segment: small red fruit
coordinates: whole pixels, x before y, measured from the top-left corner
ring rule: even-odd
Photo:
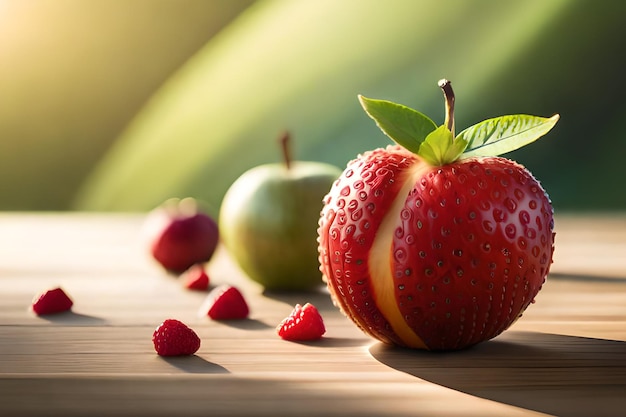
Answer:
[[[179,275],[194,265],[208,262],[212,257],[216,249],[219,239],[219,233],[217,223],[206,213],[199,211],[197,202],[190,197],[182,200],[174,199],[169,200],[151,212],[146,219],[145,230],[150,247],[150,252],[156,261],[160,263],[166,270]]]
[[[184,287],[190,290],[201,291],[205,291],[209,288],[210,280],[208,275],[203,265],[194,265],[185,272],[181,277],[183,279],[183,283]]]
[[[293,341],[300,341],[315,340],[321,338],[326,331],[322,317],[316,307],[307,302],[304,306],[297,304],[289,316],[284,319],[277,327],[277,333],[283,339]]]
[[[65,292],[59,287],[45,291],[34,298],[31,308],[36,315],[44,315],[60,313],[70,310],[73,304],[73,302]]]
[[[249,307],[241,292],[236,287],[228,285],[223,285],[212,290],[200,309],[200,315],[207,315],[214,320],[234,320],[247,318],[249,314]]]
[[[553,210],[548,196],[535,178],[521,165],[505,158],[488,156],[488,152],[500,152],[508,140],[506,152],[531,141],[528,133],[535,129],[532,140],[545,133],[558,121],[558,116],[548,119],[531,116],[507,116],[486,121],[462,132],[455,139],[452,112],[454,99],[449,82],[442,85],[447,101],[446,125],[436,129],[434,122],[415,111],[393,103],[361,98],[364,108],[386,133],[403,146],[393,146],[368,152],[351,161],[326,198],[318,229],[321,270],[335,304],[366,333],[384,342],[414,348],[434,350],[460,349],[495,337],[517,320],[539,292],[549,271],[553,253]],[[399,129],[384,120],[410,121]],[[389,108],[402,113],[402,117],[384,117]],[[399,137],[412,129],[413,138]]]
[[[161,356],[170,356],[193,355],[199,349],[201,342],[197,334],[190,328],[179,320],[173,319],[167,319],[154,330],[152,339],[156,353]]]

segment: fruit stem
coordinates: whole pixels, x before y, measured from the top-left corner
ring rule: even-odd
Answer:
[[[451,83],[448,79],[442,79],[438,82],[438,86],[443,90],[445,101],[445,124],[451,132],[453,137],[455,137],[455,129],[454,110],[455,98]]]
[[[280,138],[280,143],[283,155],[283,160],[286,168],[288,171],[291,167],[291,163],[290,140],[290,136],[289,132],[284,132],[282,136]]]

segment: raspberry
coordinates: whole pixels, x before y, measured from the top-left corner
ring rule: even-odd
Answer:
[[[73,302],[63,290],[59,287],[51,289],[39,294],[33,299],[32,310],[38,315],[44,315],[60,313],[71,309]]]
[[[167,319],[155,329],[152,339],[157,354],[161,356],[170,356],[193,355],[199,348],[201,343],[200,339],[194,331],[182,322],[174,319]]]
[[[223,320],[244,319],[248,317],[249,313],[249,308],[241,292],[235,287],[227,285],[223,285],[211,291],[200,310],[200,315],[207,315],[214,320]]]
[[[182,275],[184,287],[190,290],[202,291],[206,291],[209,287],[210,279],[203,266],[201,265],[194,265]]]
[[[297,304],[289,316],[284,319],[277,327],[277,332],[280,337],[286,340],[299,341],[313,340],[321,338],[325,332],[325,328],[322,317],[316,307],[307,302],[304,306]]]

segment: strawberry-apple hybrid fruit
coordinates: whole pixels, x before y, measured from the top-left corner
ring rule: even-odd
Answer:
[[[324,285],[317,260],[317,225],[324,196],[341,173],[340,169],[327,163],[308,161],[292,161],[289,154],[289,135],[285,134],[281,139],[284,163],[264,164],[248,170],[233,183],[225,195],[220,209],[219,224],[222,240],[231,255],[245,273],[254,281],[259,282],[266,290],[285,291],[310,290]]]
[[[144,226],[144,233],[149,245],[150,252],[154,259],[165,269],[174,274],[181,274],[194,265],[208,262],[213,256],[219,241],[219,232],[217,223],[213,218],[199,208],[198,202],[192,198],[186,198],[182,199],[172,198],[150,212],[147,217]]]
[[[431,119],[413,109],[387,101],[358,97],[364,110],[397,145],[366,152],[351,161],[325,198],[318,231],[320,268],[335,304],[366,333],[386,343],[427,350],[457,350],[493,338],[511,326],[534,300],[549,272],[554,248],[553,209],[545,191],[529,171],[519,164],[497,155],[517,149],[547,133],[558,121],[559,115],[548,118],[525,115],[510,115],[483,121],[454,135],[454,95],[449,81],[440,80],[446,102],[446,121],[439,128]]]

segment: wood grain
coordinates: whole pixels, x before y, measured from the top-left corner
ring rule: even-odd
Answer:
[[[436,354],[388,347],[365,336],[335,308],[323,289],[316,293],[268,294],[246,279],[222,247],[208,266],[213,286],[228,283],[240,286],[253,311],[249,320],[219,323],[196,314],[206,294],[185,290],[176,279],[162,272],[148,257],[141,236],[143,215],[7,213],[0,215],[0,416],[171,416],[175,415],[262,416],[292,415],[313,416],[410,416],[623,416],[626,403],[626,216],[567,215],[556,218],[557,246],[553,270],[537,301],[511,329],[492,341],[461,352]],[[275,327],[290,311],[294,303],[314,302],[321,311],[329,331],[320,342],[300,343],[284,342],[275,335]],[[195,356],[167,359],[156,356],[151,343],[152,330],[165,318],[179,318],[197,331],[203,344]],[[60,284],[74,300],[74,311],[44,318],[33,315],[27,308],[38,291]]]

